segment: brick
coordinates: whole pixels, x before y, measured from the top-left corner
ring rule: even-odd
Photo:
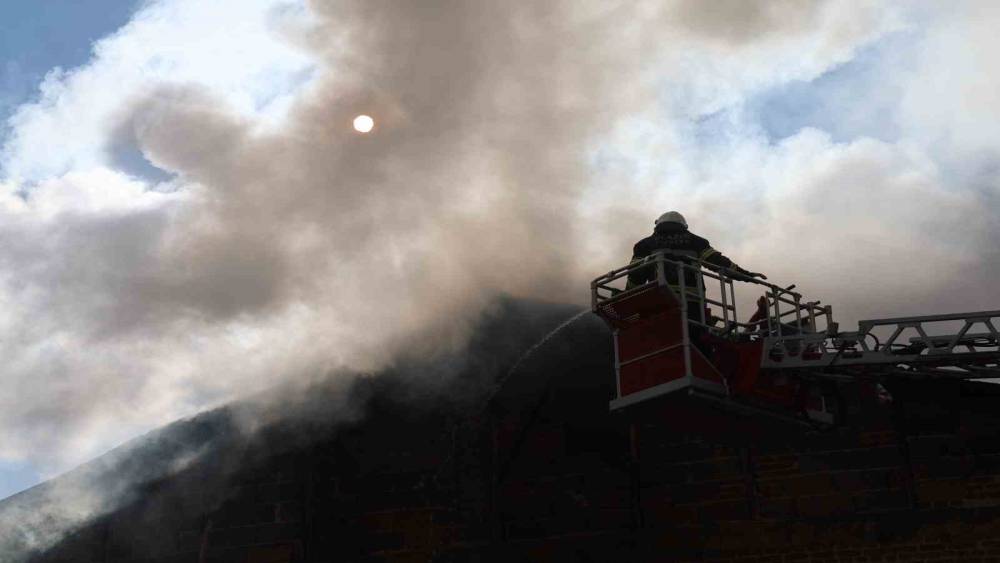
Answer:
[[[303,497],[304,484],[301,482],[283,482],[278,485],[277,497],[279,501],[299,500]]]
[[[892,483],[898,481],[897,472],[895,469],[873,469],[871,470],[863,470],[839,472],[831,474],[831,478],[834,490],[848,493],[862,491],[877,489],[884,489],[890,487]]]
[[[370,532],[364,536],[363,540],[366,550],[375,552],[401,549],[404,545],[403,534],[395,532]]]
[[[907,439],[909,454],[912,459],[919,460],[930,458],[934,458],[951,453],[960,452],[964,452],[966,448],[964,441],[958,436],[951,434],[935,434],[931,435],[925,435],[911,436]]]
[[[551,525],[549,521],[541,520],[526,520],[511,522],[506,525],[506,533],[508,537],[515,540],[522,539],[544,538],[550,534]]]
[[[904,490],[885,490],[883,491],[870,491],[854,497],[854,501],[858,509],[864,511],[882,512],[893,510],[899,510],[909,508],[909,496]]]
[[[917,460],[913,464],[914,475],[918,478],[947,479],[950,478],[966,478],[975,471],[975,467],[974,458],[970,457],[944,456],[932,459]]]
[[[244,526],[274,522],[276,518],[276,506],[273,504],[262,504],[243,503],[239,504],[231,504],[227,505],[213,516],[213,523],[217,527]]]
[[[585,516],[586,528],[591,530],[620,529],[626,529],[632,526],[632,511],[621,509],[616,510],[610,509],[591,510]]]
[[[672,502],[680,504],[685,503],[692,503],[723,499],[731,496],[732,488],[727,486],[727,484],[718,482],[708,482],[706,483],[695,483],[657,488],[656,496],[667,499]]]
[[[611,488],[595,491],[585,491],[585,496],[590,499],[592,505],[601,508],[627,508],[631,506],[631,491],[626,488]]]
[[[794,517],[797,513],[797,508],[796,499],[792,498],[784,498],[776,499],[764,498],[758,500],[758,511],[761,518],[775,518],[786,519]]]
[[[694,482],[736,478],[744,474],[741,462],[738,458],[718,458],[710,461],[695,463],[691,464],[689,469],[690,479]]]
[[[254,545],[301,539],[301,530],[297,524],[277,524],[254,526],[246,526],[223,529],[212,530],[209,538],[211,546],[229,547],[233,546]]]
[[[853,512],[855,508],[854,504],[850,497],[844,495],[834,494],[832,495],[820,495],[799,497],[797,500],[797,510],[799,514],[805,517],[825,517],[840,514],[845,514]]]
[[[236,502],[257,503],[261,504],[270,503],[274,503],[279,500],[278,495],[279,484],[275,481],[274,483],[250,484],[235,488],[232,492],[232,497]]]
[[[692,522],[697,521],[698,513],[697,507],[692,505],[679,506],[666,503],[652,502],[647,502],[644,498],[641,504],[643,513],[647,521],[653,524],[660,523],[685,522]]]
[[[760,456],[754,457],[753,462],[755,470],[758,474],[779,473],[799,470],[799,459],[797,454],[780,454],[782,455]]]
[[[955,479],[950,479],[946,480],[923,480],[917,481],[915,485],[918,502],[927,503],[946,501],[960,501],[966,494],[966,485],[963,481]]]
[[[277,505],[277,516],[276,520],[279,522],[297,522],[302,520],[303,514],[303,509],[301,503],[297,502],[285,502]]]
[[[798,496],[830,492],[833,490],[830,474],[807,474],[779,480],[758,482],[762,494],[775,497]]]
[[[659,484],[679,484],[691,481],[690,464],[674,464],[672,465],[652,465],[648,466],[644,465],[641,471],[641,481],[644,487]]]
[[[827,457],[821,454],[803,454],[799,459],[798,466],[800,471],[806,472],[829,471],[832,467]]]
[[[700,504],[698,506],[698,514],[700,518],[712,521],[725,520],[737,520],[749,518],[749,512],[748,503],[744,500],[740,501],[723,501]]]
[[[691,443],[675,446],[665,444],[652,446],[644,441],[639,445],[643,462],[648,461],[653,463],[676,462],[690,463],[703,460],[713,460],[715,456],[715,449],[712,445],[704,443]]]
[[[865,446],[888,445],[895,444],[897,439],[896,432],[893,430],[872,430],[859,433],[857,440],[860,445]]]

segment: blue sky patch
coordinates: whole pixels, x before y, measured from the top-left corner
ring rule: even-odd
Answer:
[[[0,499],[3,499],[18,492],[35,485],[41,481],[42,477],[38,471],[32,466],[26,463],[4,463],[0,462]]]
[[[21,104],[31,100],[37,93],[37,88],[46,74],[56,66],[68,69],[82,65],[90,59],[92,43],[126,24],[141,4],[138,0],[46,0],[42,2],[20,1],[0,2],[0,121],[6,122],[12,112]]]
[[[899,128],[896,118],[896,108],[902,92],[900,84],[892,82],[889,77],[898,76],[898,68],[912,64],[913,43],[918,39],[914,32],[900,32],[891,35],[861,50],[852,60],[829,71],[811,81],[792,81],[766,91],[746,102],[746,114],[757,122],[770,141],[775,142],[794,135],[804,128],[810,127],[826,131],[835,142],[846,142],[863,136],[890,142],[899,139]]]

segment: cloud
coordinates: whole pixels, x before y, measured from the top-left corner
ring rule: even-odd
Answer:
[[[956,307],[962,310],[985,306],[993,290],[986,283],[957,300],[947,288],[955,287],[980,260],[979,247],[968,242],[986,234],[991,228],[982,210],[983,201],[974,193],[953,188],[929,155],[914,147],[862,138],[849,143],[831,143],[829,136],[814,130],[805,130],[780,144],[776,152],[762,157],[759,183],[765,187],[760,224],[749,227],[747,238],[739,244],[740,252],[756,265],[762,263],[781,278],[799,283],[809,294],[833,303],[842,320],[937,313]]]
[[[1000,6],[987,1],[969,1],[957,4],[954,10],[932,10],[925,17],[935,19],[935,24],[925,29],[922,41],[916,49],[916,63],[898,78],[906,90],[900,101],[900,114],[908,136],[920,140],[945,158],[964,160],[970,158],[995,160],[1000,142],[1000,74],[993,72],[990,54],[1000,42],[994,31],[1000,20]]]
[[[292,3],[272,0],[249,0],[240,3],[239,14],[234,14],[232,5],[184,0],[150,1],[130,22],[115,33],[95,43],[93,60],[81,68],[69,70],[54,67],[40,86],[38,100],[21,106],[10,119],[11,132],[0,155],[0,168],[7,177],[31,183],[74,170],[92,168],[103,162],[107,134],[122,108],[160,83],[193,84],[222,98],[231,110],[265,119],[279,120],[292,94],[308,75],[312,60],[284,38],[309,14]],[[224,29],[217,27],[222,22],[228,22]]]

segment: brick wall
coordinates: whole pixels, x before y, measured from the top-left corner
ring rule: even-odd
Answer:
[[[295,441],[292,428],[263,437],[249,449],[214,453],[240,468],[221,488],[198,467],[151,488],[135,502],[79,531],[37,561],[96,562],[237,562],[428,561],[983,561],[1000,559],[1000,411],[993,388],[971,383],[948,390],[946,406],[936,403],[934,389],[899,395],[896,406],[836,432],[806,432],[774,424],[763,429],[751,415],[732,416],[700,404],[665,404],[631,415],[613,415],[606,410],[610,381],[606,351],[599,350],[511,383],[489,405],[431,407],[376,401],[363,420],[330,427],[317,440]],[[717,425],[709,435],[699,430]]]

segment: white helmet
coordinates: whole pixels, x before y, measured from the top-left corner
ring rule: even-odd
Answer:
[[[679,212],[674,211],[670,211],[663,214],[655,220],[655,225],[658,225],[662,223],[674,223],[679,224],[687,228],[688,226],[686,220]]]

